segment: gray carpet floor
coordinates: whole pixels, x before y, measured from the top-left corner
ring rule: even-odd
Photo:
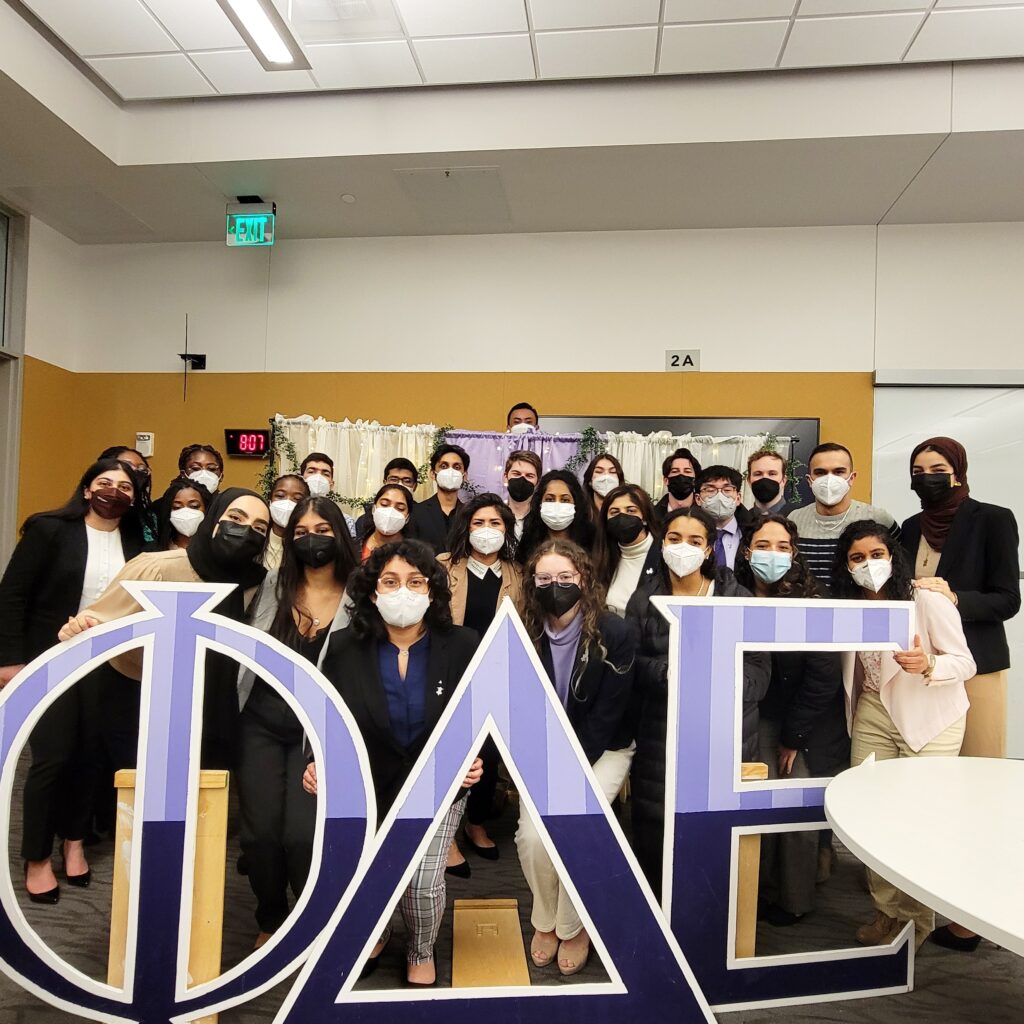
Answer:
[[[915,991],[906,995],[721,1014],[723,1024],[771,1024],[794,1021],[884,1023],[928,1021],[946,1024],[1021,1024],[1024,1020],[1024,960],[985,941],[975,954],[956,954],[927,943],[918,955]],[[107,841],[89,850],[94,880],[88,891],[65,888],[57,907],[40,907],[20,898],[27,917],[44,941],[72,964],[95,978],[105,978],[111,893],[112,842]],[[819,908],[794,927],[779,929],[759,923],[757,952],[768,954],[846,947],[855,928],[871,917],[871,903],[861,884],[862,872],[854,857],[840,849],[837,869],[831,880],[819,888]],[[451,905],[453,898],[518,898],[525,944],[533,933],[529,923],[530,896],[512,844],[516,813],[510,808],[490,829],[502,852],[498,862],[484,861],[468,853],[473,873],[469,880],[449,879],[449,906],[436,950],[440,984],[451,982]],[[227,885],[223,960],[226,968],[247,956],[257,931],[253,915],[254,902],[246,880],[236,872],[237,840],[230,840],[227,855]],[[0,975],[0,1024],[65,1024],[76,1019],[41,1002]],[[284,985],[220,1016],[221,1024],[269,1024],[288,987]],[[403,968],[402,922],[396,914],[395,934],[376,974],[361,985],[376,988],[398,985]],[[595,955],[584,971],[572,979],[561,979],[556,968],[530,969],[534,986],[604,980],[606,974]],[[20,836],[20,788],[17,784],[9,844],[13,878],[22,875],[16,847]]]

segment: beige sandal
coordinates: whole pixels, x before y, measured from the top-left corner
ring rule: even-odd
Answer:
[[[589,938],[584,930],[577,936],[570,940],[566,940],[560,943],[558,950],[558,964],[561,974],[566,977],[571,976],[583,970],[588,961],[590,949]],[[585,944],[581,946],[582,956],[578,957],[572,948],[567,949],[571,943],[577,943],[581,938]],[[571,966],[563,966],[563,960],[573,965]]]
[[[547,967],[554,961],[559,948],[557,937],[554,939],[553,944],[549,951],[541,946],[539,942],[539,933],[535,932],[531,945],[530,951],[531,959],[536,967],[541,968]]]

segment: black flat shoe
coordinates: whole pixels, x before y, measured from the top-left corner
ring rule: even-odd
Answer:
[[[803,914],[795,914],[787,911],[779,905],[773,904],[769,904],[765,909],[762,919],[766,920],[772,927],[788,927],[794,925],[803,919],[807,915]]]
[[[463,863],[453,866],[449,866],[445,868],[445,875],[455,877],[462,879],[466,879],[470,878],[472,873],[471,868],[468,862],[464,861]]]
[[[28,891],[26,886],[26,892],[31,902],[44,905],[56,905],[60,899],[60,888],[58,884],[52,889],[42,893],[33,893]],[[26,861],[25,866],[25,877],[27,883],[28,865]]]
[[[405,987],[409,989],[426,989],[436,987],[437,983],[437,976],[431,983],[413,982],[406,976],[404,983]]]
[[[358,980],[362,981],[374,974],[378,967],[383,951],[376,956],[369,958],[361,970]]]
[[[464,831],[463,836],[465,842],[474,853],[483,859],[491,861],[495,861],[499,859],[500,853],[497,846],[489,847],[482,847],[475,844],[469,836]]]
[[[946,926],[942,926],[932,931],[930,937],[932,942],[942,947],[961,952],[974,952],[979,946],[981,939],[979,935],[964,937],[956,935]]]

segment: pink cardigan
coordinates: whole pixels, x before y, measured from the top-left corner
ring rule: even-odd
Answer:
[[[909,674],[900,668],[890,651],[882,652],[880,700],[908,745],[915,753],[965,715],[970,705],[964,683],[976,674],[976,666],[966,642],[958,610],[948,598],[936,592],[917,590],[915,594],[916,625],[913,631],[919,635],[925,652],[936,656],[935,668],[930,681],[919,674]],[[854,690],[856,652],[845,652],[842,656],[848,727],[852,729],[852,721],[861,690]]]

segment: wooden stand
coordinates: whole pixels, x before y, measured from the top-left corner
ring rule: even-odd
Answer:
[[[192,925],[188,967],[191,984],[195,985],[218,977],[221,972],[227,818],[228,814],[228,771],[205,771],[200,772],[200,782],[192,905]],[[136,771],[122,769],[114,775],[118,797],[108,970],[107,983],[119,987],[124,984],[129,892],[129,868],[134,819]],[[217,1015],[197,1019],[193,1024],[216,1024]]]
[[[529,986],[531,982],[525,953],[517,899],[468,900],[463,899],[454,901],[452,977],[452,988],[512,986]]]
[[[738,958],[755,956],[761,839],[760,835],[741,835],[739,839],[735,955]],[[768,780],[768,766],[763,763],[743,763],[741,767],[742,782]]]

